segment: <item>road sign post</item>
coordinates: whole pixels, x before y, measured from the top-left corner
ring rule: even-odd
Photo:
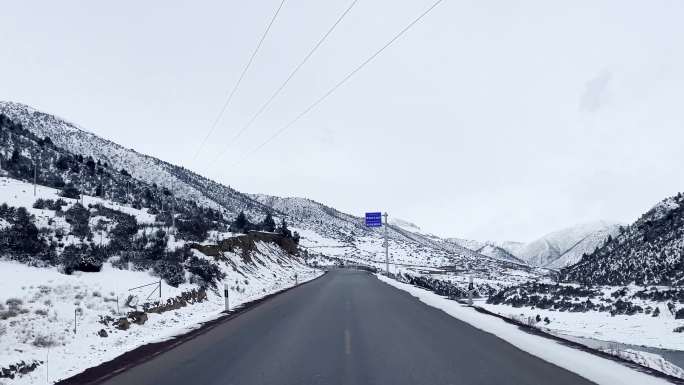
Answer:
[[[389,265],[388,246],[389,248],[388,239],[388,214],[385,212],[383,215],[385,219],[384,236],[384,241],[386,265],[386,273],[389,277]]]
[[[367,212],[365,215],[365,223],[367,227],[383,227],[383,216],[384,218],[384,241],[383,245],[385,249],[386,270],[386,274],[389,275],[389,271],[388,240],[388,214],[386,213],[382,214],[381,212]]]

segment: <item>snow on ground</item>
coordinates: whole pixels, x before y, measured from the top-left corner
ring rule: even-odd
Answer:
[[[510,318],[523,316],[535,317],[538,313],[542,318],[547,317],[552,321],[543,327],[556,333],[565,334],[577,337],[588,338],[621,343],[677,350],[684,350],[684,340],[680,338],[681,334],[673,334],[673,329],[682,325],[681,320],[676,320],[661,303],[661,313],[657,318],[646,314],[624,315],[611,316],[608,312],[589,311],[585,312],[562,312],[526,307],[517,308],[507,305],[495,305],[483,303],[480,306],[490,311]]]
[[[555,341],[539,336],[527,333],[516,326],[508,323],[498,318],[481,313],[469,307],[435,294],[430,291],[399,282],[381,275],[377,275],[378,279],[390,285],[409,293],[428,305],[443,310],[448,314],[477,328],[486,332],[491,333],[521,349],[546,361],[576,373],[589,380],[601,384],[645,385],[652,384],[667,384],[667,381],[635,370],[619,363],[579,350],[563,345]]]
[[[48,227],[47,222],[48,217],[59,222],[60,218],[55,218],[53,210],[43,210],[31,208],[37,199],[48,199],[52,200],[63,199],[68,205],[62,209],[65,211],[75,203],[80,202],[85,206],[100,204],[108,208],[120,211],[127,214],[134,216],[139,224],[153,224],[155,221],[155,215],[147,213],[147,209],[140,210],[124,205],[120,204],[98,197],[84,195],[82,200],[66,198],[60,196],[61,190],[51,188],[44,186],[38,185],[36,189],[36,195],[34,195],[33,185],[29,183],[10,178],[0,177],[0,203],[6,203],[10,206],[19,207],[26,207],[29,212],[36,216],[36,225],[39,227]],[[62,225],[67,227],[66,221]]]
[[[159,341],[187,332],[203,322],[216,318],[225,309],[222,291],[208,292],[208,301],[198,303],[160,314],[148,314],[149,320],[143,325],[131,324],[130,330],[124,331],[98,323],[100,316],[120,317],[132,309],[125,308],[124,301],[132,293],[138,296],[141,304],[156,287],[151,286],[129,292],[132,287],[158,282],[157,278],[144,271],[119,270],[106,263],[100,273],[87,273],[77,272],[72,275],[64,275],[55,268],[41,268],[31,267],[15,262],[0,260],[0,302],[7,311],[9,302],[19,302],[19,314],[0,321],[0,368],[24,361],[48,361],[49,365],[40,365],[35,371],[14,380],[2,379],[0,383],[18,385],[41,383],[48,379],[50,383],[69,377],[147,343]],[[227,254],[229,261],[220,265],[228,277],[222,282],[229,285],[231,308],[294,285],[296,273],[300,284],[323,274],[307,266],[300,260],[285,256],[282,250],[271,244],[257,243],[258,252],[252,253],[252,262],[246,262],[237,254]],[[162,282],[162,300],[173,297],[196,287],[186,283],[175,289]],[[100,338],[97,332],[105,328],[109,336]],[[151,300],[160,298],[155,291]],[[76,318],[76,331],[74,334],[74,318]],[[48,348],[51,341],[55,345]]]

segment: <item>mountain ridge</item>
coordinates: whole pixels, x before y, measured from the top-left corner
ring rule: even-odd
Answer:
[[[316,240],[315,244],[330,243],[349,246],[345,249],[335,250],[337,256],[356,258],[360,255],[369,260],[374,259],[376,246],[381,242],[383,235],[379,230],[365,227],[361,218],[341,212],[324,204],[304,198],[284,198],[265,195],[243,193],[195,173],[187,169],[125,147],[87,131],[78,125],[20,103],[0,102],[0,113],[4,114],[38,137],[47,138],[55,145],[81,157],[94,159],[132,176],[135,180],[169,190],[171,196],[186,200],[221,212],[224,216],[233,217],[243,211],[251,221],[259,221],[268,211],[279,218],[286,218],[293,228],[303,230],[303,245],[310,240]],[[395,257],[405,263],[435,265],[456,265],[468,269],[472,267],[483,269],[493,266],[494,270],[503,268],[502,261],[444,241],[436,237],[408,231],[391,224],[388,231]]]

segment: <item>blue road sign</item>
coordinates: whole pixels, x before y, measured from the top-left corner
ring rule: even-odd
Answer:
[[[367,227],[381,227],[382,225],[382,214],[379,212],[370,212],[365,214],[365,223]]]

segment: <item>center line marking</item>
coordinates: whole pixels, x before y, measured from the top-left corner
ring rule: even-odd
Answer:
[[[350,330],[345,330],[345,351],[346,355],[350,355],[351,353],[351,335],[349,331]]]

